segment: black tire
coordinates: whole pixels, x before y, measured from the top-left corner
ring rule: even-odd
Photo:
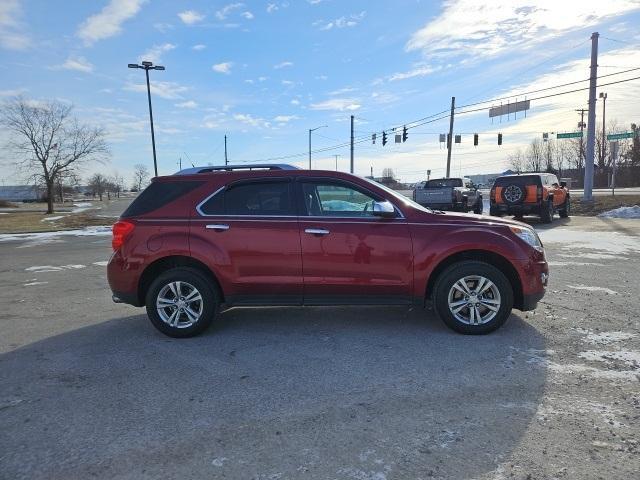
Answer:
[[[216,286],[201,273],[197,270],[185,267],[178,267],[166,271],[159,275],[150,285],[146,294],[146,310],[151,323],[160,331],[168,336],[176,338],[184,338],[198,335],[208,328],[214,319],[220,302],[220,298]],[[201,297],[201,301],[195,303],[195,307],[199,312],[198,320],[189,325],[187,313],[178,313],[178,325],[174,326],[170,325],[162,319],[156,304],[159,293],[172,282],[180,282],[196,288]],[[175,307],[171,306],[164,309],[165,315],[171,312]],[[179,323],[188,324],[180,327]]]
[[[546,203],[542,205],[540,212],[540,217],[543,223],[547,224],[552,223],[554,214],[553,199],[549,198]]]
[[[473,211],[476,214],[482,214],[483,212],[483,202],[482,197],[478,197],[475,207]]]
[[[525,187],[521,185],[513,184],[509,184],[502,189],[501,196],[502,200],[508,205],[518,205],[524,202],[526,195]]]
[[[563,218],[568,218],[570,215],[571,204],[569,195],[567,197],[563,206],[558,212],[560,217]]]
[[[502,215],[502,214],[499,209],[495,208],[494,208],[490,206],[490,215],[492,216],[501,217]]]
[[[487,263],[473,260],[467,260],[455,264],[449,267],[438,277],[434,288],[433,301],[437,314],[447,326],[458,333],[474,335],[491,333],[503,325],[510,316],[513,305],[513,290],[509,281],[503,273],[495,267]],[[461,279],[476,276],[480,276],[492,282],[499,295],[499,306],[495,315],[484,323],[475,324],[465,323],[456,317],[449,307],[449,294],[451,290],[454,295],[458,294],[453,285]],[[471,316],[471,309],[464,307],[460,314],[462,316]],[[494,298],[487,297],[488,301]],[[492,294],[489,292],[484,295]]]

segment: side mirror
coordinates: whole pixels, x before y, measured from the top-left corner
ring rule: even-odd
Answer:
[[[373,202],[373,207],[372,211],[374,216],[377,216],[385,218],[392,218],[396,216],[395,207],[388,201],[385,200],[380,202],[376,201]]]
[[[565,187],[567,186],[567,182],[565,181],[561,181],[560,184],[560,186],[564,188]]]

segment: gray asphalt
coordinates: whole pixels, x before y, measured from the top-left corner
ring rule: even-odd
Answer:
[[[553,266],[550,291],[536,313],[515,312],[503,328],[490,336],[468,337],[450,332],[428,311],[397,308],[288,308],[234,309],[221,313],[215,326],[197,339],[172,340],[155,331],[141,309],[111,303],[103,265],[110,253],[109,236],[59,237],[54,244],[27,240],[0,243],[0,329],[0,479],[143,479],[176,478],[278,479],[557,478],[631,478],[639,472],[640,402],[637,359],[640,350],[637,296],[638,272],[640,222],[573,218],[553,226],[546,247]],[[632,248],[607,259],[588,259],[599,254],[585,245],[568,249],[553,239],[567,231],[623,236]],[[588,343],[597,332],[621,332],[627,335],[609,344]],[[582,353],[607,350],[609,356],[597,361]],[[572,287],[568,285],[610,288],[615,294]]]

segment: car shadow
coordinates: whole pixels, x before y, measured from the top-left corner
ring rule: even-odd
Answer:
[[[466,336],[452,333],[428,312],[401,308],[236,308],[221,313],[213,327],[197,338],[177,340],[159,334],[143,315],[114,319],[49,338],[0,355],[0,452],[0,469],[9,478],[251,478],[279,474],[284,478],[298,478],[308,471],[316,478],[351,477],[347,472],[383,473],[386,478],[414,478],[431,475],[447,478],[470,478],[495,469],[520,441],[541,402],[547,373],[539,359],[544,357],[545,338],[518,313],[503,327],[489,336]]]

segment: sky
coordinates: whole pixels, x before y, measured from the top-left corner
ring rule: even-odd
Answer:
[[[153,165],[144,71],[126,68],[128,63],[150,61],[167,67],[165,71],[151,71],[152,93],[159,173],[166,175],[188,166],[224,163],[224,134],[228,137],[229,163],[273,162],[308,167],[308,130],[314,128],[312,143],[314,168],[349,171],[350,115],[355,116],[355,174],[379,176],[389,166],[402,181],[419,181],[430,169],[432,177],[445,174],[446,151],[438,136],[448,131],[448,112],[453,95],[457,106],[504,97],[509,103],[528,91],[589,78],[590,33],[599,31],[599,76],[640,67],[640,0],[505,0],[494,2],[474,0],[420,1],[303,0],[230,2],[210,0],[100,0],[88,1],[0,0],[0,103],[19,94],[34,101],[55,100],[72,103],[81,121],[105,128],[112,154],[108,163],[85,166],[84,177],[96,171],[130,177],[135,163]],[[494,173],[508,169],[507,156],[546,132],[575,131],[579,118],[574,109],[588,107],[588,91],[536,100],[536,96],[589,86],[586,82],[526,97],[534,99],[526,117],[489,119],[488,104],[457,110],[484,109],[455,117],[454,133],[462,135],[462,143],[453,146],[452,174]],[[599,88],[607,93],[607,118],[623,126],[640,122],[640,79]],[[0,179],[5,184],[21,183],[6,149],[2,149]],[[392,129],[425,117],[439,120],[409,129],[406,143],[395,144]],[[639,70],[599,79],[603,83],[640,76]],[[382,130],[388,131],[390,142],[383,147],[380,140]],[[596,106],[598,124],[602,121],[600,100]],[[480,135],[479,146],[473,147],[473,132]],[[497,146],[497,132],[503,133],[503,146]],[[0,141],[7,141],[7,131],[0,131]],[[377,133],[377,144],[372,144],[371,133]]]

